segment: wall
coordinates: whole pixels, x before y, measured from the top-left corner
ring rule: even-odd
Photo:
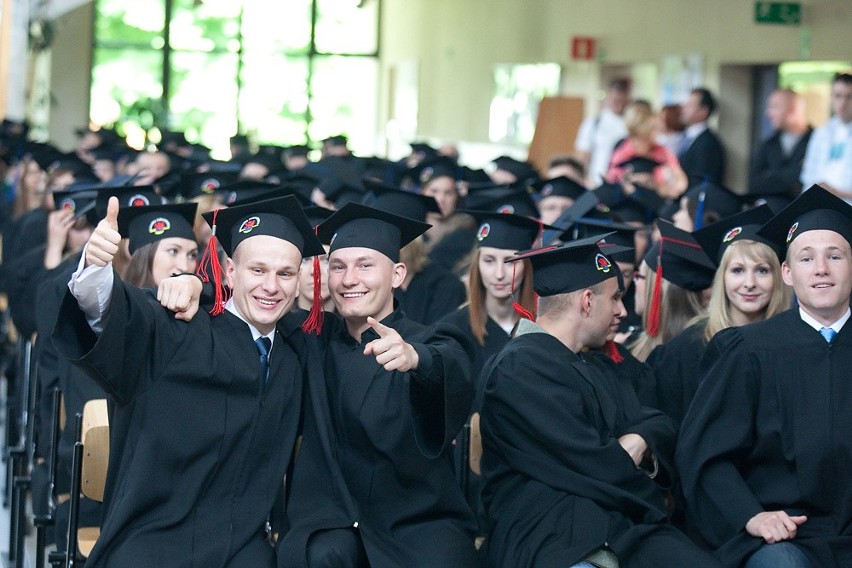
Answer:
[[[727,67],[780,62],[798,59],[803,48],[802,36],[809,34],[809,60],[849,60],[851,56],[848,38],[852,36],[852,3],[848,0],[802,0],[804,25],[800,27],[753,24],[753,0],[655,0],[651,2],[619,0],[382,0],[382,54],[385,67],[401,59],[418,60],[420,85],[418,131],[419,136],[486,143],[488,135],[488,113],[492,84],[491,71],[493,64],[519,62],[556,62],[564,64],[563,94],[586,97],[588,109],[596,108],[600,78],[610,66],[630,67],[637,80],[637,95],[659,101],[658,77],[654,70],[666,54],[703,53],[706,85],[721,95],[723,110],[730,82],[723,80]],[[597,37],[600,59],[591,63],[570,61],[570,38],[577,35]],[[740,136],[739,119],[750,114],[750,99],[733,90],[729,108],[737,107],[737,120],[721,120],[723,138]],[[734,162],[741,169],[747,147],[738,145]],[[742,180],[742,172],[735,173],[735,180]]]

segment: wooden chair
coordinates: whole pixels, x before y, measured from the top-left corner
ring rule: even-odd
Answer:
[[[90,400],[85,404],[80,426],[79,442],[75,443],[72,471],[72,487],[66,561],[66,568],[78,566],[88,557],[100,534],[100,526],[78,527],[81,495],[98,502],[103,502],[106,477],[109,460],[109,426],[107,404],[105,399]]]

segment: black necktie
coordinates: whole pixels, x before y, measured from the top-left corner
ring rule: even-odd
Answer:
[[[263,384],[265,385],[268,379],[269,369],[269,360],[268,356],[271,348],[271,340],[267,337],[259,337],[255,342],[257,348],[259,353],[259,358],[262,371]]]

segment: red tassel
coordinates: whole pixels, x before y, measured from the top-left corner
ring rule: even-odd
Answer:
[[[214,316],[218,315],[224,312],[224,306],[230,296],[230,291],[226,291],[222,283],[222,268],[219,259],[216,232],[217,228],[216,221],[218,210],[214,210],[213,215],[212,234],[198,263],[196,274],[201,278],[203,282],[210,282],[212,277],[214,288],[214,303],[209,313]]]
[[[614,363],[619,364],[623,362],[624,358],[619,351],[615,342],[613,341],[608,341],[606,345],[607,350],[607,354]]]
[[[535,316],[515,300],[512,305],[515,312],[521,317],[527,319],[531,321],[535,321]],[[522,262],[520,261],[516,261],[512,263],[513,269],[511,285],[512,294],[514,298],[515,286],[516,262]]]
[[[658,260],[654,281],[654,289],[650,306],[648,306],[648,322],[646,332],[653,337],[657,337],[659,332],[660,322],[661,297],[663,274],[662,262]]]
[[[324,314],[322,296],[322,284],[320,262],[318,255],[313,257],[313,296],[311,309],[308,316],[302,325],[303,332],[319,335],[321,332],[324,319]],[[314,228],[315,234],[318,230],[318,226]]]

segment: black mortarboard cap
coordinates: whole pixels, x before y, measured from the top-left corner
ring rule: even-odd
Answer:
[[[586,188],[574,180],[564,176],[538,181],[532,184],[531,187],[542,199],[551,196],[560,196],[576,200],[588,190]]]
[[[817,185],[813,185],[764,225],[757,233],[782,247],[788,247],[793,240],[803,233],[812,230],[826,230],[833,231],[839,234],[852,245],[852,207],[843,200]]]
[[[483,187],[471,187],[465,201],[465,208],[484,211],[492,211],[502,213],[509,213],[538,218],[539,213],[529,193],[507,185],[491,185]]]
[[[153,243],[165,238],[182,238],[196,241],[193,227],[197,206],[196,202],[179,204],[158,205],[139,207],[128,207],[119,209],[118,220],[119,233],[129,240],[129,250],[131,254],[143,246]]]
[[[224,202],[227,205],[246,198],[267,194],[272,190],[279,189],[280,185],[259,181],[251,180],[239,180],[239,181],[220,187],[225,195]]]
[[[532,219],[524,216],[486,211],[463,210],[462,213],[466,213],[474,217],[479,225],[476,233],[477,245],[515,251],[528,250],[533,246],[542,229],[550,227]]]
[[[501,156],[493,160],[497,169],[506,171],[514,175],[518,181],[523,182],[532,179],[538,179],[538,174],[535,169],[530,163],[522,161],[506,156]]]
[[[392,187],[369,179],[364,179],[365,188],[373,194],[373,198],[363,203],[372,207],[425,223],[428,212],[440,213],[440,209],[436,201],[433,197],[418,194]]]
[[[430,145],[426,143],[422,142],[413,142],[409,144],[413,153],[421,153],[430,156],[437,154],[437,150]]]
[[[704,251],[693,235],[676,227],[668,221],[658,220],[657,225],[660,231],[661,238],[646,254],[644,259],[652,270],[658,273],[663,272],[661,277],[676,285],[691,291],[701,291],[711,286],[715,271],[715,264]]]
[[[364,196],[364,190],[362,185],[358,185],[333,176],[329,176],[321,180],[317,186],[327,199],[333,202],[336,207],[340,208],[350,202],[360,202]]]
[[[694,237],[708,255],[718,266],[725,251],[731,243],[740,240],[750,240],[764,243],[772,248],[780,260],[783,256],[783,247],[758,234],[758,230],[774,216],[768,205],[763,205],[725,218],[693,232]]]
[[[539,296],[548,296],[573,292],[587,288],[614,277],[620,278],[620,272],[615,262],[602,252],[597,243],[601,236],[521,252],[509,261],[529,259],[533,269],[533,288]]]
[[[230,207],[238,207],[267,200],[276,199],[287,196],[294,196],[302,207],[307,207],[312,203],[302,195],[293,186],[279,186],[273,189],[247,196],[237,200],[227,205]]]
[[[634,173],[645,173],[652,174],[655,168],[663,164],[650,158],[637,156],[629,159],[617,164],[617,168],[627,169]]]
[[[583,217],[574,222],[573,226],[566,231],[560,238],[565,242],[575,237],[581,239],[608,233],[604,243],[598,244],[606,254],[618,262],[635,263],[635,234],[638,229],[636,226],[620,223],[606,219],[599,219]],[[619,252],[613,252],[614,247],[619,247]]]
[[[114,196],[118,199],[120,208],[131,207],[136,207],[157,206],[165,204],[166,200],[156,192],[155,187],[151,185],[139,186],[97,187],[98,196],[97,201],[97,214],[99,219],[106,217],[108,201],[110,197]]]
[[[235,173],[229,172],[204,172],[202,173],[192,173],[184,174],[179,185],[179,191],[186,199],[219,193],[224,193],[224,187],[237,181],[237,177]]]
[[[266,151],[259,151],[259,152],[243,160],[243,165],[250,163],[256,163],[264,166],[271,172],[278,170],[282,168],[282,163],[278,155],[279,154],[273,154]]]
[[[656,218],[658,212],[666,202],[652,190],[640,185],[634,185],[635,190],[631,195],[626,194],[620,184],[604,183],[593,191],[605,208],[605,214],[614,220],[622,222],[640,222],[646,225]]]
[[[547,245],[558,239],[566,240],[562,235],[573,226],[573,224],[577,219],[591,217],[598,209],[601,205],[595,192],[589,191],[580,196],[575,203],[564,211],[557,220],[553,222],[553,228],[545,231],[542,238],[543,244]]]
[[[96,226],[100,219],[96,209],[96,205],[98,197],[98,192],[92,189],[86,190],[77,190],[73,191],[65,190],[52,192],[56,210],[64,209],[69,210],[73,213],[75,217],[80,217],[84,216],[91,225]]]
[[[461,179],[470,184],[486,184],[491,183],[491,178],[484,169],[474,169],[466,166],[462,166],[461,171]]]
[[[399,262],[399,250],[428,230],[431,225],[356,203],[349,202],[319,226],[318,233],[321,241],[330,245],[330,252],[343,248],[362,247],[378,251],[388,257],[393,262]]]
[[[342,134],[330,136],[322,140],[323,143],[328,144],[334,146],[345,146],[348,144],[348,140],[347,136]]]
[[[308,207],[304,207],[303,210],[311,226],[316,227],[329,218],[335,211],[333,210],[318,206],[310,206]]]
[[[457,180],[461,177],[461,171],[456,161],[449,157],[440,155],[436,155],[425,160],[413,168],[406,172],[405,177],[412,179],[414,183],[421,186],[436,178],[445,176]]]
[[[231,207],[201,214],[207,223],[214,228],[215,236],[228,256],[233,256],[234,251],[241,242],[253,236],[266,235],[286,240],[296,246],[305,257],[324,254],[324,249],[316,237],[313,229],[295,197],[290,195],[275,199],[271,199],[236,207]]]
[[[715,212],[721,219],[742,211],[742,198],[726,187],[707,181],[703,181],[689,188],[685,194],[690,203],[695,204],[695,220],[699,226],[703,221],[703,217],[709,212]]]

